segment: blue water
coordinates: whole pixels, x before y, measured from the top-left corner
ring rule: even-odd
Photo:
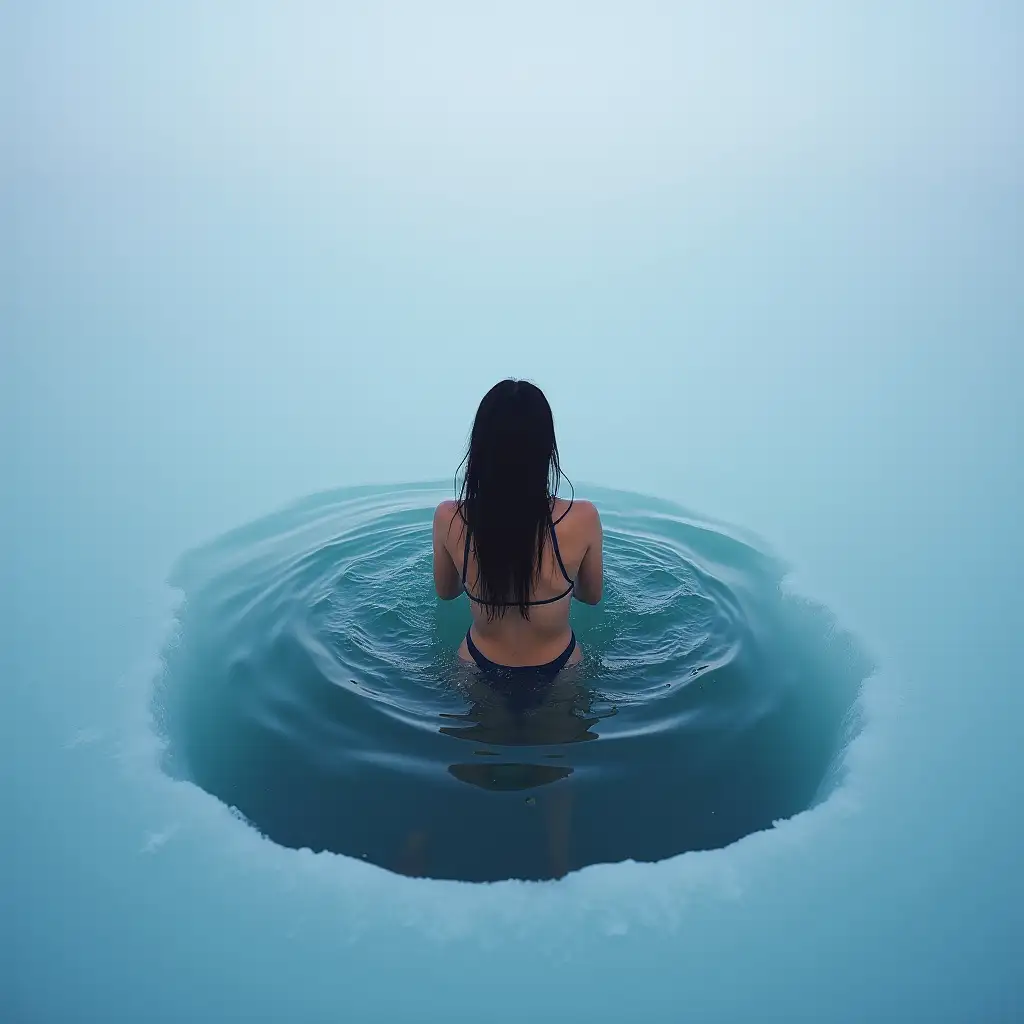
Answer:
[[[347,854],[404,874],[479,881],[560,877],[587,864],[661,860],[687,851],[720,848],[806,809],[833,790],[846,747],[859,731],[858,693],[873,664],[826,610],[782,590],[783,565],[735,535],[663,502],[618,492],[590,490],[602,513],[606,540],[606,597],[598,609],[576,605],[572,621],[586,661],[551,684],[492,686],[460,663],[455,653],[470,621],[465,599],[450,605],[433,598],[430,535],[433,508],[451,489],[424,487],[359,489],[317,495],[185,556],[170,578],[183,600],[153,699],[157,729],[167,743],[164,769],[218,797],[267,837],[290,848]]]
[[[1024,933],[1022,715],[1024,212],[1020,4],[1004,2],[630,5],[344,5],[44,3],[0,7],[0,639],[3,842],[0,846],[0,1001],[5,1020],[30,1021],[642,1020],[1007,1022],[1022,1019],[1020,951]],[[783,610],[822,609],[875,669],[858,688],[856,734],[805,808],[726,845],[649,861],[608,856],[559,878],[471,883],[426,876],[434,843],[413,844],[406,868],[276,843],[179,764],[189,733],[165,731],[157,712],[174,642],[210,641],[211,665],[241,643],[260,656],[291,649],[311,611],[274,605],[284,573],[255,607],[283,629],[258,641],[223,618],[191,619],[187,598],[220,601],[231,584],[216,559],[315,495],[452,478],[480,395],[507,374],[533,378],[551,399],[563,463],[574,480],[689,510],[686,517],[732,537],[750,559],[728,592],[782,580]],[[623,655],[610,639],[592,689],[622,707],[571,752],[626,771],[630,741],[603,733],[634,714],[648,725],[679,695],[626,706]],[[448,774],[452,793],[513,801],[523,816],[585,773],[529,790],[488,791]],[[680,579],[719,560],[687,527]],[[355,679],[373,684],[382,650],[359,641]],[[379,689],[354,706],[402,734]],[[634,594],[621,589],[602,614],[621,623]],[[781,653],[822,653],[811,629]],[[780,608],[755,602],[729,628]],[[477,749],[438,730],[421,741]],[[264,675],[253,701],[281,694]],[[832,648],[815,678],[835,680]],[[805,719],[793,735],[825,740]]]

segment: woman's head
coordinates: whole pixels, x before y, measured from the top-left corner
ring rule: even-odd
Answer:
[[[546,539],[552,499],[561,477],[551,409],[541,389],[526,381],[507,379],[490,388],[478,407],[464,464],[466,468],[459,505],[471,536],[479,568],[478,597],[485,602],[490,617],[502,616],[508,606],[518,605],[521,613],[528,618],[527,604]]]

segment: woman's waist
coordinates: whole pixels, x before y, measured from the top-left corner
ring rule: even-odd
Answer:
[[[567,620],[559,626],[548,629],[524,630],[520,629],[506,630],[496,629],[474,622],[470,629],[470,635],[474,643],[487,658],[508,666],[527,666],[547,663],[559,657],[572,640],[573,630]]]

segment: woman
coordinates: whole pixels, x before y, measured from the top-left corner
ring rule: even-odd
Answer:
[[[563,667],[580,662],[582,653],[569,622],[570,598],[597,605],[603,593],[602,528],[597,510],[591,503],[554,498],[561,476],[551,408],[540,389],[528,382],[508,379],[494,386],[483,398],[476,414],[465,464],[466,472],[459,499],[444,501],[435,510],[433,525],[433,564],[435,588],[440,599],[452,600],[465,590],[471,601],[473,622],[458,652],[461,659],[474,662],[485,674],[509,677],[535,673],[552,679]]]

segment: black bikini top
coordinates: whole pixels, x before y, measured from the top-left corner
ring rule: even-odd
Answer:
[[[560,552],[555,529],[556,524],[561,521],[572,507],[572,500],[570,504],[557,520],[551,520],[549,515],[549,527],[553,551],[562,574],[569,585],[566,590],[554,597],[525,602],[530,606],[551,604],[561,600],[570,595],[574,590],[575,582],[569,575],[564,565]],[[505,602],[488,602],[473,595],[468,589],[466,581],[470,543],[470,533],[467,524],[464,554],[464,561],[462,573],[462,582],[463,588],[471,601],[483,605],[509,607],[513,603]]]

